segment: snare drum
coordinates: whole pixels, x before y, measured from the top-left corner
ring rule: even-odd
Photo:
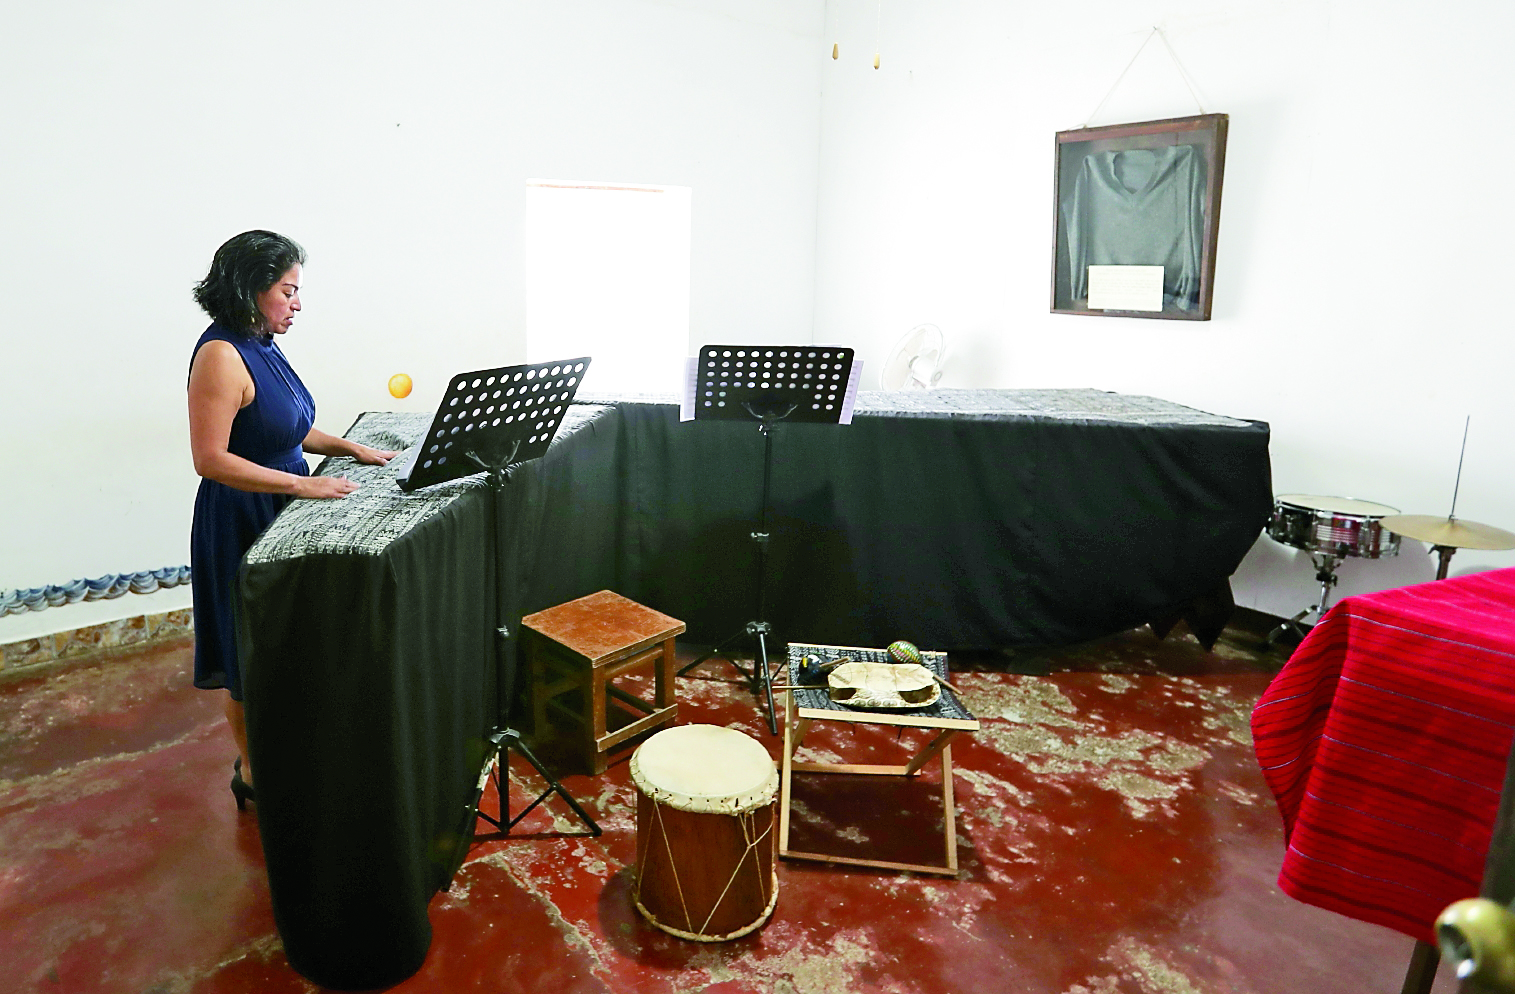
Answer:
[[[652,925],[681,938],[709,942],[732,940],[759,928],[771,915],[777,900],[775,812],[779,778],[775,765],[762,745],[737,730],[711,725],[682,725],[657,732],[637,749],[630,763],[631,777],[639,793],[637,812],[637,860],[634,895],[637,909]]]
[[[1296,494],[1278,495],[1267,530],[1269,536],[1280,543],[1309,552],[1334,556],[1374,559],[1398,555],[1401,536],[1382,527],[1381,518],[1398,513],[1398,509],[1378,503],[1348,498]]]

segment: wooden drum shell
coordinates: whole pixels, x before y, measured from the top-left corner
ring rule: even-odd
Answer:
[[[779,777],[775,763],[761,744],[737,730],[723,726],[695,724],[664,729],[645,741],[633,755],[629,772],[637,791],[637,857],[633,895],[637,909],[652,925],[681,938],[711,942],[733,939],[759,928],[771,916],[777,900],[777,800]]]
[[[773,912],[777,898],[775,800],[740,814],[690,812],[662,804],[639,792],[637,810],[637,856],[635,896],[637,910],[654,926],[682,938],[711,942],[735,939],[762,926]]]

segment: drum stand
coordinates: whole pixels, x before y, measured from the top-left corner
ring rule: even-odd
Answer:
[[[1307,608],[1273,628],[1262,642],[1264,648],[1270,648],[1287,632],[1292,631],[1303,638],[1311,629],[1302,620],[1313,614],[1317,622],[1327,612],[1332,590],[1339,581],[1335,571],[1345,561],[1342,556],[1328,553],[1312,552],[1311,557],[1317,569],[1316,579],[1321,585],[1320,599],[1318,603]]]

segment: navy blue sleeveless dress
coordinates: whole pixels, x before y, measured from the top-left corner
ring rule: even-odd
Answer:
[[[292,498],[284,495],[246,492],[203,478],[195,501],[191,540],[192,593],[195,636],[195,686],[204,689],[228,688],[233,699],[242,701],[242,681],[238,663],[235,624],[238,570],[244,554]],[[228,451],[265,467],[298,475],[310,475],[300,445],[314,424],[314,401],[270,335],[267,340],[239,335],[214,322],[199,338],[194,354],[208,341],[225,341],[236,347],[255,385],[254,401],[237,412],[230,430]]]

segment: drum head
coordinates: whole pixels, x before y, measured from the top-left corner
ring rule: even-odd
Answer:
[[[1390,506],[1358,499],[1330,496],[1295,494],[1276,495],[1276,502],[1281,505],[1288,505],[1318,511],[1332,512],[1340,514],[1371,517],[1380,517],[1399,513],[1398,509]]]
[[[773,800],[779,783],[775,763],[760,743],[736,730],[721,726],[694,724],[668,728],[653,735],[636,750],[631,763],[631,776],[638,789],[653,799],[681,810],[731,814],[745,812]]]

